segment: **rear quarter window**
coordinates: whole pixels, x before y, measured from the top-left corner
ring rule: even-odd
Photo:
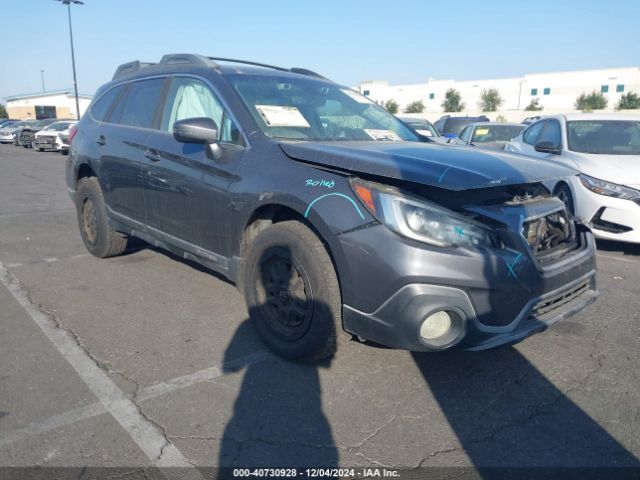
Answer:
[[[90,110],[91,116],[96,120],[100,121],[104,121],[114,102],[118,97],[124,88],[122,84],[109,90],[98,99],[92,106]]]

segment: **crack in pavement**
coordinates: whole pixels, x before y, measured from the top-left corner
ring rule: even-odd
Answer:
[[[0,261],[0,283],[2,283],[63,357],[74,369],[84,383],[92,392],[137,445],[153,463],[154,467],[192,467],[187,471],[179,472],[179,478],[187,478],[202,479],[201,475],[176,447],[171,443],[164,432],[146,418],[138,405],[118,387],[109,375],[104,363],[94,358],[74,332],[63,326],[57,317],[41,305],[36,305],[29,290],[16,279]],[[160,472],[167,478],[172,478],[177,472],[165,471]]]

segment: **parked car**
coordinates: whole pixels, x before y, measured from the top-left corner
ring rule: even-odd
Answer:
[[[504,150],[506,143],[516,137],[525,127],[525,125],[513,123],[502,123],[474,122],[464,127],[459,136],[451,139],[450,143],[456,145],[474,146],[476,147],[497,150]]]
[[[77,121],[73,120],[66,120],[53,123],[36,133],[32,142],[34,150],[40,152],[44,150],[57,150],[63,153],[68,152],[68,140],[70,128],[77,124]]]
[[[440,136],[436,128],[428,120],[419,118],[409,117],[396,117],[412,129],[418,134],[424,137],[431,139]]]
[[[12,123],[18,122],[20,120],[14,119],[9,119],[5,118],[0,120],[0,129],[5,127]]]
[[[573,170],[557,165],[536,169],[536,161],[523,156],[421,143],[413,132],[385,110],[358,93],[305,69],[274,67],[236,60],[231,66],[217,58],[194,55],[165,55],[158,65],[132,62],[118,68],[112,81],[99,89],[88,111],[71,131],[71,149],[65,174],[85,247],[98,258],[123,254],[129,236],[137,237],[215,270],[236,283],[245,296],[251,321],[264,342],[277,353],[291,359],[315,360],[333,353],[346,332],[387,346],[417,351],[436,351],[454,347],[479,350],[520,340],[582,309],[596,298],[594,242],[589,229],[567,215],[565,205],[543,186],[542,181],[574,175]]]
[[[8,122],[4,127],[0,128],[0,143],[4,143],[6,144],[10,143],[14,143],[16,133],[20,131],[25,125],[30,125],[31,121],[18,121],[14,122]]]
[[[475,117],[463,116],[455,116],[445,115],[435,122],[435,127],[441,135],[447,138],[454,138],[459,135],[463,128],[467,125],[474,122],[490,122],[489,118],[483,115]]]
[[[18,138],[18,145],[21,145],[26,148],[32,148],[32,143],[34,139],[35,134],[39,131],[55,122],[59,121],[59,119],[43,119],[36,122],[31,125],[28,125],[23,128]]]
[[[31,119],[29,120],[25,120],[14,125],[15,129],[13,133],[13,141],[14,145],[21,145],[20,140],[21,135],[25,128],[29,128],[38,121]]]
[[[523,119],[521,123],[526,126],[527,125],[529,125],[542,118],[544,117],[540,115],[536,115],[538,116],[531,116],[524,119]]]
[[[564,201],[569,209],[591,226],[597,238],[640,243],[640,116],[616,114],[571,114],[546,117],[531,125],[506,146],[506,150],[532,156],[544,161],[544,168],[549,165],[567,165],[578,170],[581,175],[548,182],[547,186]]]

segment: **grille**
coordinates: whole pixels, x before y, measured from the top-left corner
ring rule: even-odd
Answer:
[[[562,210],[538,219],[528,221],[523,224],[523,229],[522,233],[530,247],[536,257],[542,257],[558,251],[564,251],[577,247],[577,242],[574,224],[569,218],[565,210]]]
[[[542,317],[569,303],[570,303],[588,291],[590,287],[590,281],[586,281],[586,282],[551,297],[545,299],[534,306],[529,316],[530,319]]]

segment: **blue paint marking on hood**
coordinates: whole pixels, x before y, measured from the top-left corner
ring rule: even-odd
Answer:
[[[372,142],[281,142],[280,147],[291,158],[306,162],[335,168],[356,173],[364,173],[414,182],[455,191],[483,188],[505,185],[541,182],[575,175],[579,172],[569,168],[517,154],[461,147],[443,146],[434,143],[390,142],[370,141]]]

